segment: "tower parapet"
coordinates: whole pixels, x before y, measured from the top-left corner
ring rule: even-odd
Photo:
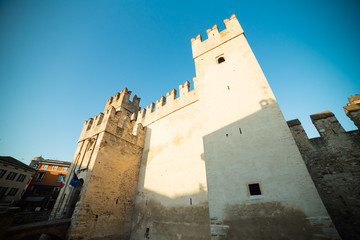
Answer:
[[[126,88],[119,92],[112,97],[108,99],[105,107],[104,112],[97,115],[93,118],[88,119],[84,124],[82,131],[80,135],[79,142],[86,139],[93,137],[93,136],[102,132],[107,132],[127,140],[135,144],[142,145],[145,133],[145,130],[141,123],[136,121],[139,108],[140,99],[135,94],[132,101],[129,100],[132,92]]]
[[[119,92],[112,97],[110,97],[107,101],[104,111],[112,107],[114,107],[117,111],[121,110],[125,110],[130,114],[138,111],[140,102],[141,99],[136,96],[138,95],[134,95],[132,101],[130,101],[130,97],[132,92],[125,88],[119,94]]]
[[[140,145],[142,144],[145,133],[145,128],[140,124],[136,123],[135,119],[131,120],[131,117],[128,117],[127,114],[120,111],[116,111],[115,107],[111,107],[96,116],[85,121],[79,140],[79,142],[86,139],[93,137],[93,136],[102,132],[107,132],[111,134],[125,139],[133,143]],[[136,131],[133,130],[136,129]]]
[[[229,19],[223,20],[226,29],[220,32],[219,31],[217,25],[215,25],[210,29],[207,30],[208,39],[203,41],[200,33],[196,38],[192,38],[191,40],[193,56],[194,59],[208,51],[244,33],[244,32],[237,19],[234,13]]]

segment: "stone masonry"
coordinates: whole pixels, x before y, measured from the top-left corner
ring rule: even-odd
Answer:
[[[320,113],[311,115],[311,119],[319,133],[320,137],[309,139],[306,134],[299,120],[288,121],[288,124],[312,178],[323,201],[337,229],[343,240],[360,239],[360,189],[359,185],[360,181],[360,130],[346,132],[335,117],[333,113],[327,111]],[[346,113],[354,122],[356,126],[360,127],[360,94],[349,98],[349,104],[343,108]]]

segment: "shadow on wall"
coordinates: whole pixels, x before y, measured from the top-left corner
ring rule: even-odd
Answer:
[[[149,160],[149,148],[145,147],[141,161],[140,176],[138,184],[138,189],[136,199],[136,205],[133,217],[132,223],[131,239],[182,239],[203,239],[210,240],[209,215],[208,202],[196,202],[200,199],[207,199],[207,194],[206,187],[199,184],[198,190],[190,193],[178,195],[171,197],[165,195],[145,188],[145,182],[147,171],[147,166],[156,159]],[[156,147],[151,149],[153,157],[161,153],[166,147],[163,148]],[[147,127],[146,137],[146,141],[149,145],[152,135],[152,129]],[[176,182],[180,183],[185,179],[181,179],[183,175],[179,172],[179,176],[174,176]],[[159,171],[159,177],[161,177],[161,171]],[[201,160],[200,155],[198,160]]]
[[[212,239],[293,239],[298,240],[311,239],[315,236],[321,236],[325,239],[337,239],[338,235],[330,220],[313,184],[293,138],[277,103],[273,100],[263,100],[259,102],[261,110],[230,124],[203,137],[206,168],[211,226]],[[259,186],[258,193],[251,194],[250,187],[253,183]],[[322,229],[328,229],[326,234]]]
[[[309,179],[308,173],[290,132],[278,106],[274,100],[265,99],[259,102],[260,110],[244,118],[230,124],[203,137],[204,152],[199,156],[199,160],[205,161],[208,193],[206,187],[199,185],[198,191],[180,194],[173,197],[167,196],[151,189],[146,189],[145,183],[149,152],[144,150],[140,173],[145,178],[139,178],[138,189],[142,187],[143,191],[138,191],[136,201],[136,209],[133,217],[132,234],[131,239],[261,239],[309,239],[316,234],[323,235],[320,225],[328,224],[331,230],[331,221],[327,219],[315,226],[306,218],[310,217],[302,211],[305,203],[298,199],[303,199],[298,190],[299,186],[295,186],[304,175]],[[249,197],[247,183],[259,182],[262,188],[262,198],[253,199]],[[146,142],[151,141],[152,129],[147,127]],[[322,209],[321,200],[316,198],[303,201],[312,201]],[[204,197],[210,201],[198,203],[193,200]],[[310,187],[313,195],[317,195],[315,187]],[[156,148],[155,152],[159,154],[165,150]],[[322,214],[326,216],[326,212],[319,210]]]

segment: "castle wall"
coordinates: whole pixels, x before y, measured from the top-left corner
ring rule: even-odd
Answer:
[[[182,239],[210,239],[210,234],[205,164],[203,156],[202,133],[202,120],[198,113],[201,111],[199,102],[194,98],[196,89],[186,94],[182,94],[174,101],[179,103],[168,106],[165,106],[172,103],[167,98],[166,104],[159,109],[157,103],[155,111],[150,115],[146,110],[146,122],[148,122],[145,142],[141,165],[136,203],[136,208],[131,239],[144,239],[148,238],[161,240]],[[161,117],[161,109],[169,109],[165,117]],[[181,102],[187,107],[178,107]]]
[[[310,117],[318,130],[321,137],[309,139],[306,134],[299,120],[288,121],[288,124],[295,140],[318,191],[327,209],[343,240],[360,238],[360,199],[359,201],[360,190],[358,186],[360,181],[360,131],[345,132],[339,122],[331,112],[322,112],[324,113],[315,114]]]

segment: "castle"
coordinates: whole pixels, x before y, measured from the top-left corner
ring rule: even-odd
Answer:
[[[65,185],[60,194],[51,215],[53,219],[71,217],[72,221],[68,234],[68,239],[155,239],[159,240],[186,239],[340,239],[311,178],[295,141],[264,75],[245,37],[244,32],[234,14],[223,22],[227,28],[220,33],[216,24],[207,31],[208,39],[203,41],[200,35],[191,40],[196,75],[193,79],[194,89],[190,91],[189,81],[179,86],[179,95],[175,88],[144,109],[139,108],[140,99],[136,95],[130,100],[131,92],[125,89],[107,101],[104,112],[85,122]],[[80,180],[75,188],[69,185],[74,172]]]

